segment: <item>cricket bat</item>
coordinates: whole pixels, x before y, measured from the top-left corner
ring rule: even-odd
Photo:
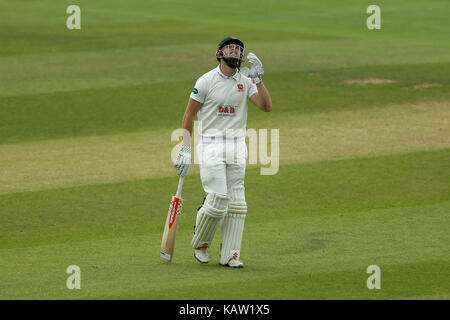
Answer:
[[[184,178],[183,176],[180,176],[178,187],[176,194],[172,197],[168,213],[162,238],[161,248],[160,253],[160,257],[163,261],[170,262],[172,261],[173,256],[178,225],[180,217],[182,210],[183,199],[181,197],[181,192],[183,184]]]

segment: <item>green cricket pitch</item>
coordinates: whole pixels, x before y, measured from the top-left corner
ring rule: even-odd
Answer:
[[[188,3],[176,1],[76,1],[81,9],[81,30],[66,29],[68,1],[0,1],[0,186],[0,299],[357,299],[450,299],[450,191],[450,29],[448,25],[448,1],[375,1],[381,8],[381,30],[367,30],[367,4],[355,0],[335,1],[233,1],[219,4],[204,0]],[[217,43],[229,34],[243,39],[247,52],[254,52],[265,66],[264,82],[272,95],[273,111],[265,114],[249,103],[248,127],[254,129],[280,129],[279,170],[276,175],[260,175],[260,169],[269,165],[249,164],[245,181],[248,209],[241,256],[246,268],[235,270],[219,267],[220,228],[210,250],[210,264],[198,264],[190,247],[196,213],[204,196],[197,165],[193,165],[183,185],[184,205],[172,264],[159,260],[160,243],[171,196],[175,193],[178,179],[169,156],[177,142],[171,142],[171,132],[180,127],[187,100],[197,78],[217,65],[214,55]],[[80,266],[81,289],[68,290],[66,268],[71,265]],[[375,264],[381,270],[381,289],[368,290],[366,269]],[[237,6],[232,22],[223,15],[232,5]]]

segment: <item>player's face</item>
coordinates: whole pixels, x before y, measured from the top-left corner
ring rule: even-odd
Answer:
[[[224,57],[240,58],[242,52],[242,48],[238,45],[234,44],[229,44],[222,49],[222,53]]]
[[[221,57],[226,64],[231,68],[235,68],[239,67],[240,63],[245,60],[244,55],[244,49],[240,46],[236,44],[229,44],[222,48],[221,53]]]

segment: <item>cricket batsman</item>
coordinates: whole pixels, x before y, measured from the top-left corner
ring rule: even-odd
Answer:
[[[194,251],[194,256],[201,264],[209,261],[207,250],[210,246],[219,225],[221,225],[222,237],[220,260],[220,265],[235,268],[243,268],[243,263],[240,259],[240,252],[245,219],[247,212],[244,183],[246,163],[248,152],[245,141],[248,103],[248,99],[264,112],[271,111],[272,105],[269,93],[262,81],[263,65],[256,55],[250,52],[247,57],[252,68],[240,67],[245,58],[244,43],[235,37],[227,37],[220,42],[215,53],[219,65],[199,78],[191,94],[182,120],[183,136],[182,147],[175,164],[178,174],[184,176],[188,173],[191,162],[191,141],[194,117],[198,115],[200,141],[197,146],[201,180],[206,196],[197,213],[194,235],[191,244]]]

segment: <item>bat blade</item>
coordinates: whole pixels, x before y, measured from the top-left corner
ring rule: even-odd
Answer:
[[[173,196],[171,202],[167,216],[161,244],[160,257],[163,261],[170,262],[172,261],[177,231],[179,219],[182,212],[183,199]]]

